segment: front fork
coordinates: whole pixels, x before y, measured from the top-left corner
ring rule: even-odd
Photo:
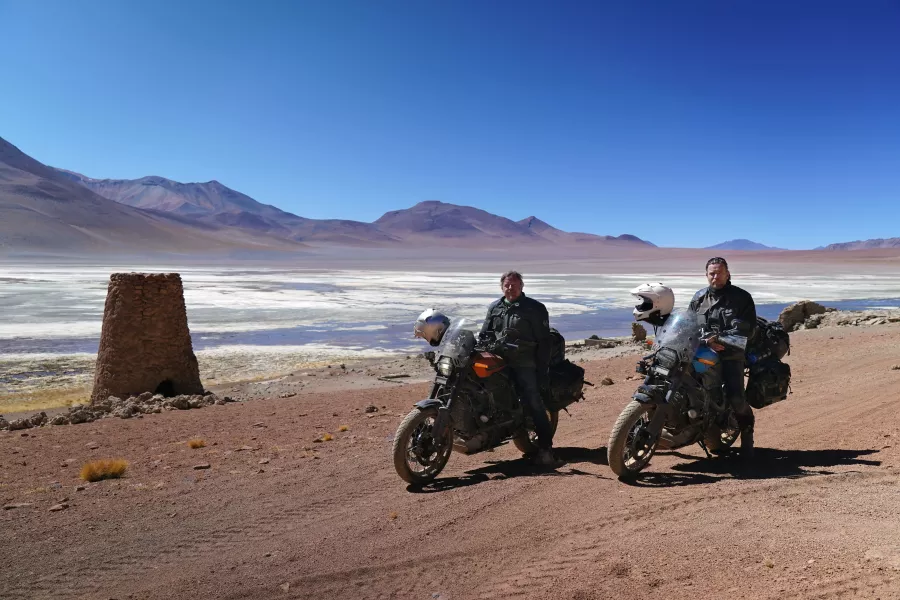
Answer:
[[[651,437],[651,439],[655,441],[659,439],[663,428],[672,413],[672,406],[668,404],[657,404],[649,423],[646,428]]]
[[[681,382],[681,373],[677,372],[671,377],[669,388],[666,393],[664,402],[657,404],[656,408],[647,427],[648,431],[653,437],[654,441],[658,439],[667,421],[673,414],[674,409],[672,403],[676,390],[678,390]]]
[[[676,374],[670,381],[669,388],[662,398],[651,389],[652,377],[646,368],[640,368],[645,365],[641,362],[637,370],[646,375],[643,384],[633,398],[644,404],[651,404],[655,406],[652,417],[644,430],[652,443],[656,443],[667,421],[672,414],[673,410],[671,402],[680,382],[680,375]]]
[[[432,436],[437,447],[440,448],[446,443],[447,437],[452,435],[452,422],[450,410],[460,378],[461,377],[452,377],[453,382],[448,381],[440,382],[436,381],[433,387],[430,397],[436,399],[440,390],[445,389],[450,385],[450,390],[446,404],[442,403],[437,407],[437,415],[432,430]]]

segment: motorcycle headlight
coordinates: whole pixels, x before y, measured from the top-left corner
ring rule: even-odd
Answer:
[[[678,353],[672,349],[667,347],[660,349],[657,353],[656,358],[657,364],[662,366],[667,369],[672,369],[678,364],[679,358]]]
[[[450,357],[442,357],[438,362],[436,366],[437,370],[442,376],[447,377],[451,375],[453,369],[453,365],[452,361]]]

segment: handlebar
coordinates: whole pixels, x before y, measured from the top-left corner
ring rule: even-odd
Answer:
[[[520,345],[511,342],[507,342],[505,338],[493,339],[489,336],[485,336],[477,341],[476,347],[489,352],[496,352],[502,349],[518,349]]]
[[[701,337],[703,342],[707,344],[714,339],[716,343],[720,344],[723,346],[742,351],[746,350],[748,339],[747,337],[731,333],[725,333],[721,334],[714,332],[705,332]]]

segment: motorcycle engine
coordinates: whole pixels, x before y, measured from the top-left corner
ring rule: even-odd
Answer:
[[[478,429],[476,402],[473,397],[473,390],[464,390],[458,393],[451,406],[451,416],[455,429],[467,436],[471,436],[477,433]]]
[[[470,436],[475,435],[478,431],[493,427],[499,421],[507,420],[515,406],[517,400],[511,387],[507,381],[499,378],[491,378],[467,387],[459,393],[451,408],[451,413],[456,429],[465,435]]]

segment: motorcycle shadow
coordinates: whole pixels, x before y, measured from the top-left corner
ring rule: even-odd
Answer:
[[[608,477],[580,470],[572,466],[581,463],[589,463],[599,465],[608,465],[606,447],[595,449],[575,447],[556,447],[553,451],[557,458],[566,463],[557,470],[538,468],[525,458],[501,461],[487,461],[485,466],[466,471],[464,476],[438,478],[425,486],[408,485],[406,490],[412,493],[436,493],[475,485],[493,480],[499,480],[517,477],[560,477],[585,476],[601,479],[610,479]]]
[[[642,473],[631,485],[646,487],[670,487],[714,483],[726,478],[745,479],[801,478],[817,475],[831,475],[836,473],[828,468],[847,465],[880,466],[882,461],[860,458],[880,451],[864,449],[787,450],[757,447],[753,460],[744,462],[736,451],[726,456],[709,458],[693,456],[673,451],[665,453],[689,461],[677,464],[671,467],[675,473]]]

